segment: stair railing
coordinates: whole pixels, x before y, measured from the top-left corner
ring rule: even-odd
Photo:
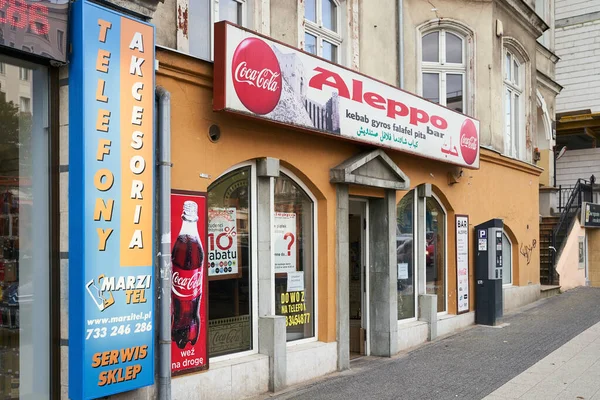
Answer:
[[[593,198],[593,186],[596,178],[592,175],[589,181],[584,179],[578,179],[565,204],[561,209],[559,221],[552,231],[549,239],[550,245],[550,264],[548,267],[548,284],[554,283],[554,274],[557,260],[564,246],[573,220],[580,211],[582,202],[585,201],[591,202]]]

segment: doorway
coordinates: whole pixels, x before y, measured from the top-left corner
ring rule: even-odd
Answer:
[[[368,249],[368,201],[364,199],[350,199],[349,206],[349,310],[350,360],[365,355],[369,355],[369,348],[368,316],[369,309],[368,304],[368,275],[367,271]]]

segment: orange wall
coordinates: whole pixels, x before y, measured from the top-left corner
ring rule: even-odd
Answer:
[[[335,186],[329,182],[329,170],[353,155],[373,148],[324,136],[285,129],[271,124],[234,115],[212,112],[212,64],[158,48],[156,57],[161,61],[156,83],[171,92],[172,170],[172,189],[203,191],[227,169],[239,163],[261,157],[279,157],[282,165],[292,169],[307,185],[318,199],[318,216],[319,341],[335,341],[336,291],[335,257],[336,197]],[[449,312],[456,313],[456,278],[454,213],[467,214],[472,226],[494,217],[503,218],[513,236],[513,284],[539,283],[539,250],[537,245],[533,250],[529,265],[524,255],[519,254],[518,246],[532,245],[532,240],[539,244],[538,197],[539,169],[520,162],[508,160],[488,150],[481,149],[481,170],[464,170],[464,176],[454,186],[448,183],[448,173],[458,168],[446,164],[392,151],[386,151],[411,180],[411,188],[423,182],[432,183],[448,214],[448,235],[447,240]],[[381,197],[384,191],[369,188],[351,187],[350,194]],[[216,144],[210,141],[208,135],[209,127],[215,123],[221,130],[221,138]],[[471,231],[471,256],[470,261],[471,291],[474,291],[473,263],[473,232]],[[398,201],[406,193],[398,192]],[[209,178],[201,178],[199,174],[207,174]],[[471,308],[475,305],[471,295]]]

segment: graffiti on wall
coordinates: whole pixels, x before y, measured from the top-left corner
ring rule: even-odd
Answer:
[[[537,240],[533,239],[530,246],[522,243],[520,249],[520,254],[524,256],[526,258],[527,264],[528,265],[530,264],[532,256],[533,250],[536,248],[537,244]]]

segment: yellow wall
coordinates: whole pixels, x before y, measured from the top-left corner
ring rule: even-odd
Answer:
[[[317,198],[318,216],[319,341],[335,342],[336,290],[335,257],[336,197],[335,186],[329,182],[329,170],[353,155],[373,148],[321,135],[286,129],[253,119],[212,111],[212,64],[161,49],[156,50],[161,65],[157,75],[157,85],[165,87],[171,94],[172,168],[172,189],[203,191],[226,170],[239,163],[261,157],[275,157],[299,176]],[[523,285],[539,283],[539,256],[538,189],[540,169],[513,160],[509,160],[488,150],[481,149],[481,170],[464,170],[464,176],[454,185],[448,184],[448,173],[457,169],[447,164],[392,151],[386,151],[411,180],[411,188],[424,182],[433,184],[448,213],[447,259],[448,273],[449,313],[456,313],[455,213],[468,215],[471,227],[494,217],[504,219],[513,243],[514,284]],[[381,197],[384,192],[376,189],[351,187],[350,194]],[[221,128],[221,139],[216,143],[209,142],[208,131],[213,123]],[[471,230],[471,253],[470,262],[471,292],[475,287],[473,273],[473,231]],[[530,262],[518,251],[520,245],[532,247]],[[199,174],[207,174],[210,178],[201,178]],[[405,194],[398,192],[398,201]],[[475,305],[471,295],[471,309]]]
[[[562,251],[556,267],[557,272],[559,273],[560,279],[561,290],[568,290],[576,287],[585,285],[585,268],[579,269],[579,237],[581,236],[585,237],[586,233],[586,229],[581,227],[579,220],[575,221],[575,222]]]
[[[590,281],[590,285],[594,287],[600,287],[600,229],[587,229],[588,243],[588,274],[589,272],[588,280]]]

